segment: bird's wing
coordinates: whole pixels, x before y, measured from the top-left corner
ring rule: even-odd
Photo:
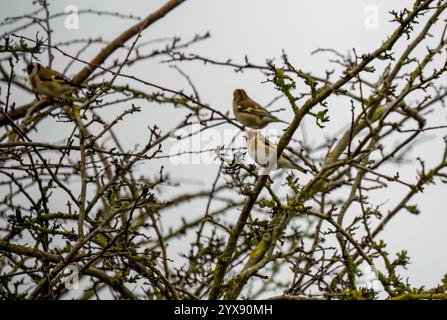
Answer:
[[[263,117],[270,117],[274,118],[275,117],[271,115],[269,111],[254,101],[250,99],[245,99],[247,100],[241,101],[239,102],[237,106],[239,112],[246,113]]]
[[[273,152],[277,152],[277,145],[273,143],[263,136],[259,134],[258,133],[257,138],[266,146],[267,152],[267,156],[270,156]],[[307,173],[306,169],[300,166],[283,151],[280,157],[277,154],[277,159],[282,158],[289,162],[297,169],[305,173]]]
[[[259,142],[264,144],[267,150],[268,154],[269,155],[275,153],[277,149],[277,145],[273,143],[265,137],[259,134],[258,133],[258,138]]]
[[[271,149],[276,149],[277,147],[278,146],[267,139],[267,138],[262,136],[262,138],[264,141],[265,145]]]
[[[40,81],[55,82],[62,84],[67,84],[72,86],[81,88],[82,86],[75,83],[69,80],[64,76],[58,72],[47,68],[43,68],[40,70],[39,77]]]
[[[53,70],[51,70],[47,68],[41,68],[43,69],[39,70],[39,78],[43,81],[53,81],[63,83],[69,82],[63,75]]]
[[[60,75],[56,75],[58,74],[52,76],[52,81],[53,81],[61,83],[67,83],[72,84],[71,81],[70,81],[64,77]]]

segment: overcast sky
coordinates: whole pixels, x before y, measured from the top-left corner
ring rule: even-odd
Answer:
[[[332,57],[326,54],[310,55],[316,48],[332,48],[344,53],[353,48],[360,54],[376,49],[393,29],[388,11],[403,8],[410,1],[396,0],[356,0],[334,1],[327,0],[307,1],[285,0],[278,1],[256,0],[192,0],[185,3],[143,32],[141,42],[159,38],[179,36],[186,40],[210,30],[212,38],[191,48],[190,52],[224,61],[229,58],[242,62],[246,54],[252,62],[263,63],[268,58],[279,58],[283,49],[296,67],[317,75],[324,75],[324,70],[334,68],[327,60]],[[428,187],[414,199],[418,204],[422,213],[417,216],[402,212],[390,222],[378,238],[387,241],[391,253],[407,248],[411,263],[403,274],[409,277],[410,283],[416,286],[435,286],[447,271],[447,254],[445,248],[447,241],[445,200],[447,196],[447,188],[439,185]],[[199,90],[202,99],[225,112],[230,109],[233,89],[243,87],[257,102],[266,103],[272,100],[277,93],[260,72],[235,73],[228,69],[203,65],[199,63],[186,63],[180,65],[191,77]],[[64,17],[54,20],[53,43],[81,37],[112,39],[134,22],[113,17],[99,17],[95,15],[82,15],[78,30],[67,30],[64,26]],[[158,123],[162,128],[170,129],[173,123],[181,121],[184,113],[165,106],[142,103],[143,112],[132,120],[132,125],[125,121],[121,126],[121,130],[126,130],[124,144],[130,147],[146,140],[147,126]],[[106,1],[51,1],[50,12],[62,12],[68,4],[76,5],[80,9],[104,9],[143,17],[160,7],[165,0],[137,1],[110,0]],[[169,164],[167,168],[175,179],[192,182],[183,184],[181,191],[199,189],[212,184],[218,165],[177,165]],[[164,64],[152,63],[125,70],[146,80],[175,89],[181,89],[188,86],[177,71]],[[333,123],[323,130],[315,127],[310,119],[305,124],[315,143],[333,134],[346,125],[346,115],[350,105],[330,105],[330,115]],[[0,19],[32,11],[31,1],[4,1],[0,2]],[[414,158],[420,154],[433,163],[439,159],[441,152],[438,138],[417,147]],[[394,204],[404,189],[396,186],[385,191],[372,194],[372,202]],[[194,210],[204,210],[204,203],[199,201],[170,211],[168,217],[174,224]],[[53,141],[66,129],[63,124],[52,122],[37,133],[39,139]],[[416,180],[414,166],[402,166],[401,176],[409,181]],[[62,68],[66,65],[68,59],[56,53],[54,68]],[[90,50],[81,59],[88,60],[96,54],[97,50]],[[15,98],[18,104],[30,101],[28,96],[20,96]],[[120,107],[113,107],[110,111],[110,119],[121,111]],[[368,20],[377,9],[378,25]],[[290,110],[281,113],[281,118],[288,120],[292,115]],[[72,75],[78,71],[81,65],[76,63],[68,73]],[[146,168],[144,173],[157,172],[158,168]],[[170,249],[174,252],[183,250],[180,244]],[[35,29],[30,29],[23,34],[33,36]],[[169,196],[179,191],[173,189],[163,196]],[[46,61],[47,57],[44,53],[41,60]],[[277,107],[287,107],[284,102]],[[282,125],[271,126],[280,129]],[[118,57],[123,58],[123,50]],[[60,203],[62,209],[66,203]]]

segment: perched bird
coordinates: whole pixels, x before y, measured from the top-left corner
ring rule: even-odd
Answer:
[[[263,128],[270,123],[275,122],[280,122],[288,124],[288,123],[279,119],[271,114],[268,110],[261,106],[250,98],[248,96],[244,90],[240,89],[236,89],[233,94],[233,111],[235,116],[237,120],[245,126],[255,129],[259,129]]]
[[[276,155],[277,164],[276,162],[277,168],[286,168],[295,169],[307,174],[307,170],[295,163],[288,155],[283,152],[279,158],[277,155],[277,145],[271,142],[257,131],[255,130],[247,130],[243,133],[247,141],[247,147],[248,153],[253,160],[258,164],[263,167],[268,167],[275,170],[274,164],[275,158]],[[269,163],[271,159],[274,163]]]
[[[69,80],[61,74],[55,71],[45,67],[38,63],[29,63],[26,69],[34,92],[37,94],[49,96],[54,98],[58,98],[70,93],[75,90],[83,86],[76,84]]]

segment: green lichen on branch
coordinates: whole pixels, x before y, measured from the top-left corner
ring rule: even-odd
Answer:
[[[34,46],[30,46],[22,39],[21,39],[17,42],[12,41],[9,37],[5,36],[2,40],[3,40],[3,44],[0,40],[0,53],[10,53],[14,55],[17,59],[19,53],[25,53],[36,54],[40,53],[41,49],[41,45],[38,41]]]

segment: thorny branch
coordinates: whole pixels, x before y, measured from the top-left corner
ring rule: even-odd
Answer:
[[[148,40],[142,32],[177,8],[184,0],[170,0],[109,42],[101,38],[69,39],[62,43],[54,43],[52,20],[64,14],[51,12],[50,1],[37,1],[38,8],[18,17],[11,17],[1,23],[0,64],[1,89],[0,108],[0,294],[2,298],[61,299],[73,294],[66,286],[67,270],[76,269],[85,286],[76,298],[111,297],[125,299],[227,299],[269,297],[273,299],[377,299],[379,289],[361,286],[361,271],[368,265],[389,299],[446,299],[447,280],[443,279],[436,289],[415,288],[401,278],[399,270],[410,262],[405,250],[392,257],[379,234],[402,211],[423,214],[415,198],[430,185],[437,186],[447,182],[447,136],[442,136],[446,125],[436,121],[445,109],[446,88],[441,81],[447,68],[445,12],[447,1],[419,0],[406,9],[391,12],[395,29],[373,52],[360,54],[354,49],[348,55],[322,47],[313,53],[334,55],[330,65],[317,76],[290,62],[285,51],[279,60],[269,59],[264,63],[255,63],[245,56],[242,62],[208,57],[192,51],[195,44],[211,37],[207,32],[185,41],[177,37]],[[200,86],[184,70],[187,63],[206,69],[210,64],[237,72],[260,72],[266,79],[266,83],[281,93],[270,104],[292,110],[294,116],[287,129],[278,136],[278,151],[287,150],[312,173],[305,176],[288,171],[277,171],[268,176],[259,174],[256,167],[240,161],[244,147],[234,145],[242,127],[225,109],[204,101]],[[64,102],[43,96],[17,107],[18,96],[30,96],[31,91],[18,66],[24,51],[48,66],[56,59],[67,59],[65,71],[83,65],[72,80],[87,87]],[[217,173],[194,180],[185,180],[171,175],[170,168],[180,158],[199,159],[212,153]],[[127,131],[147,108],[161,109],[172,105],[180,116],[167,127],[150,118],[139,143],[129,143]],[[187,88],[177,89],[132,74],[131,68],[151,63],[174,69]],[[231,141],[211,147],[168,149],[228,129],[232,130]],[[417,152],[428,138],[434,139],[443,151],[436,164]],[[334,109],[346,115],[342,130],[334,136],[326,135],[332,123],[330,115]],[[135,21],[135,15],[81,9],[80,14],[96,14],[103,19],[114,17]],[[375,194],[398,187],[402,195],[384,204]],[[46,125],[64,125],[67,130],[48,140],[43,133]],[[28,37],[21,33],[31,30],[44,30],[45,39]],[[323,137],[316,143],[306,135],[310,125]],[[85,57],[88,49],[98,52],[89,62]],[[407,164],[414,174],[404,174],[399,169]]]

